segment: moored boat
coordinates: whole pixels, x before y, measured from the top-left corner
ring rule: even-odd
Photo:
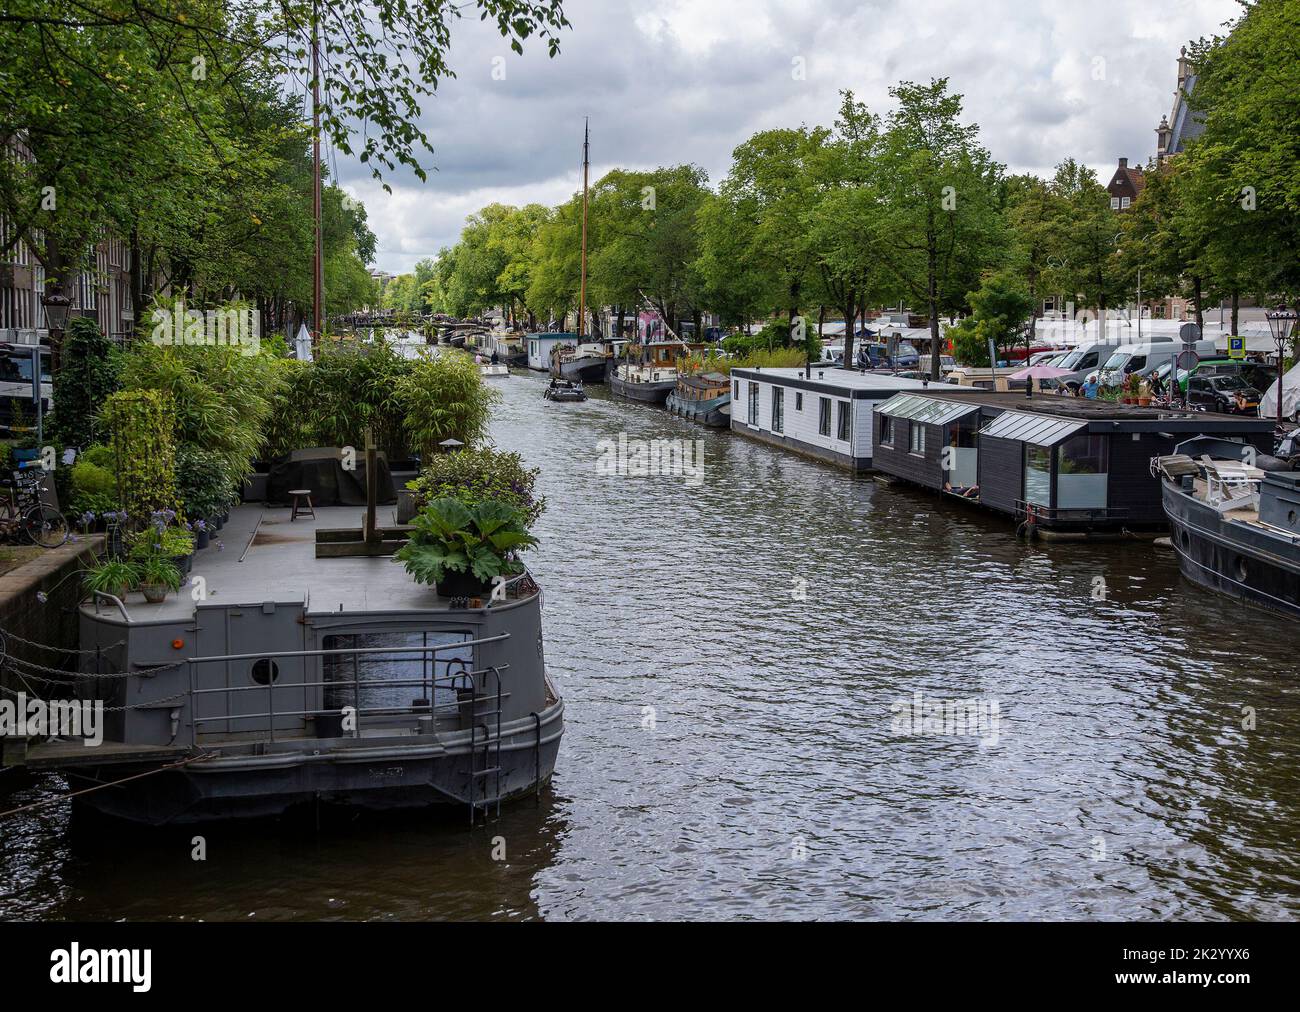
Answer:
[[[245,505],[231,512],[224,537],[247,550],[198,552],[192,570],[207,592],[198,601],[186,590],[153,604],[133,593],[122,599],[101,593],[80,609],[82,660],[79,696],[105,702],[103,740],[98,746],[58,739],[26,748],[26,766],[63,772],[73,790],[113,783],[112,789],[82,792],[72,802],[130,821],[160,824],[278,815],[298,806],[331,805],[387,810],[448,803],[468,809],[471,818],[538,789],[553,771],[563,726],[563,703],[544,669],[539,588],[527,574],[510,582],[503,597],[448,597],[460,590],[416,584],[388,555],[405,540],[404,530],[375,528],[375,543],[344,544],[357,517],[353,507],[316,507],[315,516],[296,518]]]
[[[684,374],[677,377],[675,388],[667,397],[666,406],[670,412],[705,425],[717,427],[728,427],[730,422],[731,382],[727,374],[711,372],[703,374]]]
[[[676,386],[677,370],[670,366],[642,365],[631,363],[622,363],[610,374],[607,381],[612,393],[618,396],[651,404],[664,404]]]
[[[585,342],[577,345],[558,344],[553,347],[551,353],[551,375],[578,382],[604,382],[607,365],[604,343]]]
[[[1300,618],[1300,474],[1283,461],[1255,454],[1250,448],[1226,439],[1198,437],[1176,445],[1174,454],[1153,459],[1152,468],[1161,478],[1163,506],[1172,528],[1171,542],[1185,578],[1238,600]]]

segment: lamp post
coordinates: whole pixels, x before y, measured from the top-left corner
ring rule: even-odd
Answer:
[[[1278,396],[1277,413],[1277,428],[1281,431],[1283,419],[1283,406],[1284,348],[1297,320],[1297,313],[1288,309],[1283,305],[1276,310],[1265,313],[1277,351]]]
[[[64,330],[72,301],[63,292],[61,286],[56,286],[41,297],[42,305],[45,312],[51,350],[51,376],[57,372],[61,363],[61,348]]]

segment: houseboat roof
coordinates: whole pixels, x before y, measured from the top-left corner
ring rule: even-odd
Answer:
[[[302,517],[290,522],[290,508],[243,505],[232,510],[224,530],[213,534],[213,544],[194,555],[191,582],[159,604],[148,604],[139,591],[128,594],[124,603],[132,623],[173,622],[191,617],[197,604],[262,606],[266,603],[305,605],[307,614],[393,612],[427,612],[445,609],[446,603],[429,586],[416,583],[401,565],[389,557],[316,558],[316,530],[361,528],[364,510],[356,506],[315,507],[316,519]],[[111,621],[122,617],[113,606],[100,602],[97,614]],[[377,519],[380,526],[392,526],[394,507],[381,507]],[[203,580],[204,599],[196,602],[193,595],[195,577]],[[95,604],[82,606],[88,613],[97,613]]]
[[[844,397],[881,400],[898,393],[933,391],[938,384],[928,381],[905,378],[889,374],[866,372],[839,367],[814,364],[807,379],[804,369],[792,367],[732,369],[732,377],[779,383],[786,386],[821,391]],[[944,394],[963,398],[976,392],[976,388],[955,386],[950,390],[942,390]]]
[[[966,406],[977,405],[990,417],[1008,412],[1080,421],[1092,432],[1117,431],[1168,431],[1172,432],[1223,431],[1259,432],[1272,431],[1275,422],[1267,418],[1186,410],[1156,405],[1147,406],[1129,405],[1101,400],[1045,394],[1026,397],[1023,392],[997,392],[973,388],[948,389],[931,385],[929,389],[913,396]],[[883,413],[894,414],[888,401],[878,409]]]

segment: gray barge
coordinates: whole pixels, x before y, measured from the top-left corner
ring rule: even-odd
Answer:
[[[471,818],[536,790],[552,775],[563,728],[563,702],[544,669],[540,590],[528,575],[513,581],[497,599],[450,600],[417,583],[389,557],[328,557],[358,518],[356,508],[317,508],[317,518],[289,521],[289,510],[235,509],[223,534],[224,551],[212,546],[195,555],[192,583],[160,604],[149,604],[136,592],[121,600],[101,594],[81,608],[82,669],[81,696],[105,702],[105,741],[93,748],[79,741],[55,741],[28,747],[26,765],[64,772],[73,791],[115,783],[77,796],[73,803],[136,822],[159,824],[278,815],[297,805],[338,804],[379,810],[445,804],[464,807]],[[401,532],[389,528],[382,537],[400,544]]]
[[[1224,439],[1201,437],[1180,443],[1173,454],[1154,458],[1151,469],[1161,477],[1163,505],[1172,529],[1171,540],[1185,578],[1237,600],[1300,618],[1300,472],[1275,469],[1288,466],[1275,458],[1258,456],[1247,446]]]

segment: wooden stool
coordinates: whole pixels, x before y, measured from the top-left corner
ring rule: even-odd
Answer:
[[[316,518],[311,498],[311,490],[307,489],[291,490],[288,492],[293,498],[291,517],[291,522],[296,520],[301,515]],[[305,507],[301,506],[304,499],[306,503]]]

